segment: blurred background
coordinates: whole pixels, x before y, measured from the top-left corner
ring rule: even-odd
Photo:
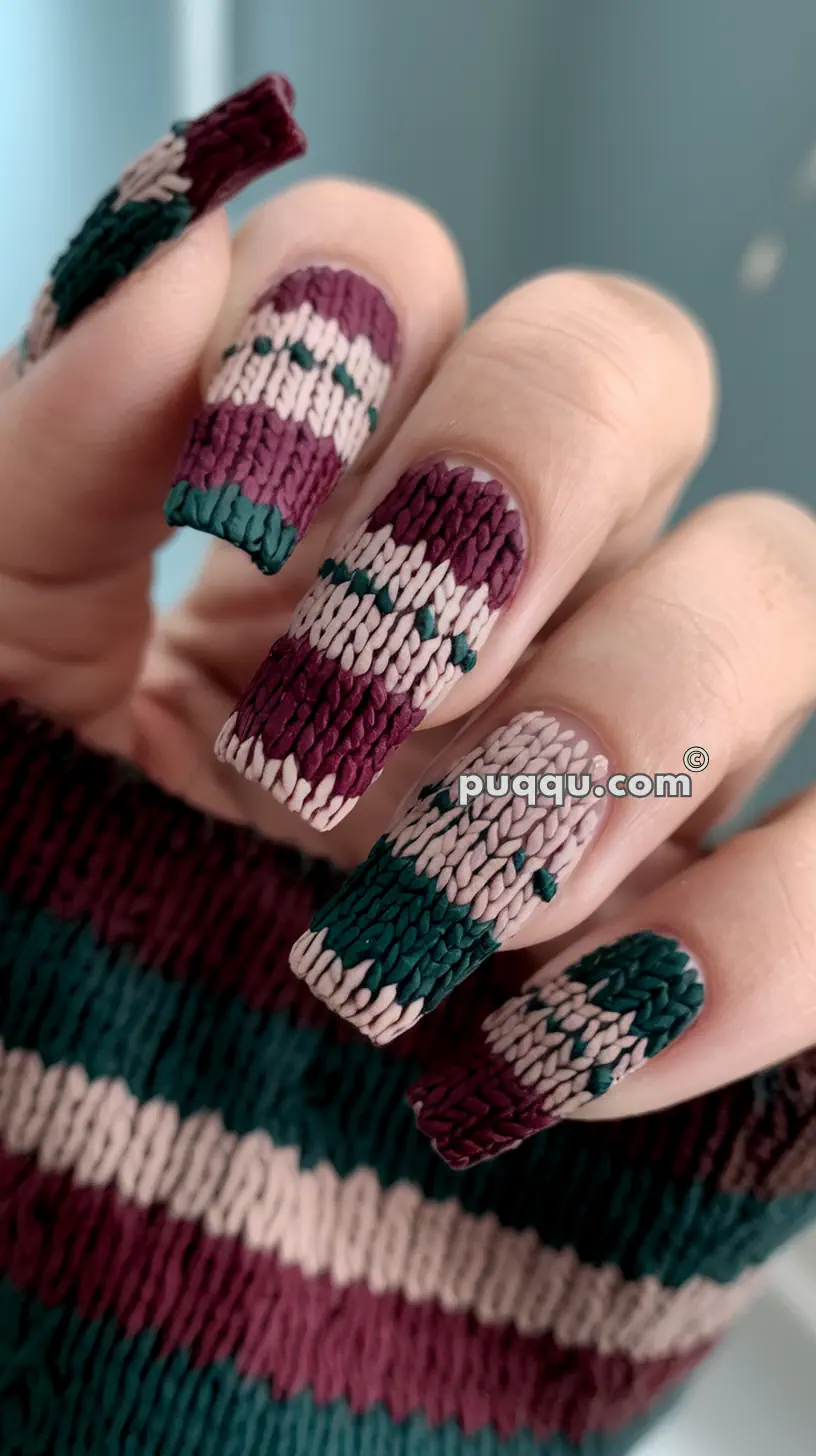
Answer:
[[[722,416],[717,446],[684,501],[684,511],[717,492],[777,488],[816,504],[816,285],[816,4],[806,0],[409,0],[0,0],[0,169],[3,191],[0,336],[16,336],[52,259],[98,194],[177,117],[191,116],[267,68],[285,70],[298,88],[297,113],[311,141],[308,158],[244,195],[236,219],[277,186],[314,173],[345,172],[410,192],[437,210],[456,236],[467,261],[474,313],[526,276],[554,266],[582,264],[630,271],[661,285],[699,314],[716,342],[722,373]],[[816,1254],[807,1242],[781,1260],[768,1297],[712,1362],[676,1416],[641,1448],[642,1456],[813,1455],[816,1403]],[[203,540],[181,532],[156,561],[155,595],[161,604],[175,599],[195,572]],[[816,729],[810,725],[751,810],[810,781],[816,761]]]

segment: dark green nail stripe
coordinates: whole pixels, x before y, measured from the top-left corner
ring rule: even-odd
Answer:
[[[577,1011],[573,1000],[566,1023],[557,1005],[553,1008],[548,985],[532,990],[517,1014],[522,1027],[527,1017],[547,1013],[545,1022],[530,1028],[534,1044],[546,1033],[550,1055],[557,1049],[560,1080],[556,1087],[543,1076],[540,1089],[545,1111],[552,1111],[546,1099],[556,1091],[562,1098],[569,1067],[583,1075],[588,1047],[586,1038],[588,1024],[597,1024],[597,1010],[611,1014],[622,1030],[618,1044],[609,1039],[605,1044],[606,1059],[590,1067],[587,1091],[594,1097],[603,1096],[620,1076],[619,1062],[628,1067],[633,1041],[645,1043],[644,1058],[654,1057],[674,1040],[696,1019],[704,999],[704,990],[696,968],[676,941],[644,930],[590,952],[561,975],[573,987],[586,987],[590,995],[583,1011]]]
[[[557,877],[545,868],[539,868],[534,873],[531,881],[533,890],[545,903],[549,903],[555,896],[557,889]]]
[[[327,558],[319,568],[319,577],[331,581],[334,585],[347,584],[350,592],[362,598],[368,595],[373,595],[375,604],[384,616],[394,611],[394,604],[386,587],[377,588],[369,573],[362,569],[349,567],[345,562]]]
[[[431,878],[417,873],[413,859],[394,855],[389,839],[382,837],[365,862],[352,873],[339,895],[313,919],[312,932],[328,931],[324,947],[332,949],[347,970],[368,958],[375,960],[364,982],[374,997],[383,986],[396,985],[399,1004],[405,1006],[418,999],[426,998],[425,1010],[429,1012],[497,948],[492,921],[478,922],[472,919],[467,906],[453,905]]]
[[[650,1058],[663,1051],[698,1014],[704,999],[703,985],[695,969],[690,967],[689,956],[676,941],[649,931],[641,931],[587,954],[568,971],[570,979],[586,986],[590,991],[592,1005],[621,1019],[633,1012],[627,1034],[646,1041],[646,1056]]]
[[[375,604],[383,614],[393,613],[396,609],[392,598],[386,587],[377,588],[370,574],[363,569],[350,567],[346,562],[327,557],[319,569],[319,576],[336,584],[348,584],[349,590],[361,597],[373,594]],[[477,663],[477,652],[469,647],[465,634],[457,634],[451,638],[451,662],[465,673],[470,672]],[[415,625],[421,641],[430,640],[440,635],[433,612],[427,605],[417,610],[415,617]]]
[[[614,1261],[627,1279],[655,1273],[666,1287],[677,1287],[698,1272],[724,1284],[752,1263],[758,1263],[813,1215],[814,1197],[810,1192],[773,1198],[774,1218],[768,1218],[768,1202],[748,1193],[723,1194],[691,1179],[672,1179],[647,1150],[642,1161],[622,1154],[615,1140],[626,1138],[626,1128],[600,1130],[590,1139],[583,1125],[565,1123],[503,1158],[458,1175],[447,1167],[418,1132],[403,1095],[421,1071],[416,1059],[394,1060],[362,1039],[336,1044],[317,1028],[294,1023],[289,1014],[254,1011],[233,996],[213,996],[194,982],[170,980],[158,971],[140,968],[125,953],[107,948],[82,924],[19,908],[0,897],[0,978],[6,1001],[2,1032],[7,1047],[38,1051],[45,1064],[81,1063],[89,1077],[121,1077],[142,1102],[158,1096],[177,1105],[182,1116],[218,1107],[227,1128],[241,1135],[263,1127],[277,1145],[298,1147],[305,1169],[328,1160],[343,1177],[361,1165],[372,1168],[385,1187],[405,1179],[416,1182],[428,1199],[454,1199],[475,1216],[491,1210],[506,1228],[533,1228],[551,1248],[574,1247],[579,1260],[600,1267]],[[598,1221],[584,1217],[586,1207],[607,1199],[611,1185],[618,1191],[616,1202]],[[558,1188],[558,1198],[528,1199],[529,1187]]]
[[[308,372],[318,366],[318,360],[302,339],[291,342],[287,339],[279,348],[275,347],[271,337],[267,335],[258,335],[253,340],[251,345],[253,352],[261,356],[266,356],[272,353],[279,355],[288,351],[292,361]],[[346,397],[362,398],[362,392],[344,364],[338,363],[332,370],[332,380],[341,386]],[[222,351],[222,360],[226,361],[240,351],[240,345],[234,341]],[[371,405],[368,410],[369,423],[372,431],[377,427],[377,410]]]
[[[204,490],[196,487],[186,480],[181,480],[172,486],[165,505],[165,518],[171,526],[188,526],[208,533],[242,548],[264,573],[276,574],[289,558],[298,538],[297,528],[284,520],[277,506],[252,503],[243,493],[240,484],[226,484]]]
[[[49,280],[51,294],[57,310],[56,322],[59,329],[66,329],[90,306],[141,265],[159,245],[179,236],[189,224],[193,215],[192,208],[183,194],[175,194],[170,201],[129,201],[116,211],[113,206],[118,193],[118,186],[109,190],[91,214],[62,257],[55,263]]]
[[[424,998],[426,1014],[432,1010],[485,959],[499,949],[494,920],[473,920],[467,905],[454,905],[431,877],[418,872],[412,857],[396,855],[388,836],[381,837],[366,861],[350,875],[342,890],[315,917],[310,928],[315,935],[326,929],[325,949],[331,949],[348,971],[367,958],[375,962],[366,974],[365,985],[374,997],[385,986],[397,986],[397,1000],[402,1007]],[[456,807],[449,790],[432,783],[419,792],[421,800],[433,796],[429,808],[444,815]],[[536,871],[531,881],[535,894],[548,903],[556,893],[557,878],[545,870]],[[517,871],[527,858],[521,850],[515,855]],[[468,809],[463,805],[458,818],[467,819]]]

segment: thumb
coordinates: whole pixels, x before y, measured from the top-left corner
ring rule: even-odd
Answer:
[[[188,420],[198,401],[197,384],[201,356],[228,284],[230,240],[223,212],[211,210],[262,171],[302,149],[302,138],[290,116],[291,88],[279,78],[269,76],[196,121],[173,130],[124,174],[117,187],[107,193],[58,262],[38,302],[22,349],[22,378],[10,383],[8,366],[2,372],[0,399],[0,642],[0,679],[4,688],[79,726],[117,710],[127,697],[142,654],[149,616],[150,554],[166,534],[161,506]],[[207,212],[211,213],[171,248],[158,248]],[[186,160],[166,154],[183,139]]]
[[[127,697],[142,654],[149,621],[150,554],[168,533],[162,514],[162,502],[187,421],[197,402],[197,367],[228,279],[229,241],[224,215],[215,215],[127,283],[102,308],[93,312],[0,398],[0,682],[5,690],[78,727],[116,709]]]

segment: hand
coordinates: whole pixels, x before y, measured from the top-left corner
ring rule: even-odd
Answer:
[[[413,1093],[421,1123],[458,1167],[509,1145],[561,1115],[625,1116],[684,1099],[794,1053],[814,1040],[816,1005],[808,956],[816,923],[811,891],[816,850],[816,796],[811,792],[767,824],[704,854],[700,840],[756,783],[811,707],[816,676],[816,530],[805,510],[779,496],[732,496],[701,509],[657,545],[657,538],[710,439],[715,393],[710,350],[696,322],[645,285],[601,274],[552,273],[516,289],[463,334],[463,277],[455,249],[438,222],[405,198],[330,180],[287,191],[255,213],[231,245],[223,215],[210,215],[80,319],[18,380],[8,356],[0,399],[0,674],[3,685],[201,807],[354,866],[386,827],[406,794],[430,777],[438,787],[407,812],[295,949],[293,965],[317,993],[378,1041],[400,1033],[497,949],[508,950],[508,980],[534,982]],[[177,610],[154,622],[148,601],[152,553],[167,534],[161,514],[191,418],[262,291],[272,282],[325,258],[377,283],[397,317],[401,351],[373,433],[283,569],[271,579],[231,545],[216,543],[196,588]],[[300,778],[269,775],[271,793],[212,754],[221,727],[222,756],[254,772],[311,750],[337,710],[331,668],[293,663],[289,621],[327,557],[340,562],[339,543],[364,551],[368,515],[393,540],[396,488],[406,472],[435,461],[398,501],[408,532],[459,562],[419,623],[412,576],[373,556],[398,617],[412,610],[410,644],[391,656],[391,698],[408,682],[414,709],[379,718],[371,694],[338,730],[354,782],[334,797],[327,833],[313,792],[291,813]],[[705,748],[710,764],[693,779],[693,797],[571,798],[555,818],[552,804],[476,793],[467,807],[437,797],[457,790],[456,760],[470,754],[469,772],[587,770],[601,786],[609,773],[678,774],[689,746]],[[325,577],[300,614],[326,641],[348,585]],[[353,664],[379,627],[369,600],[341,642]],[[283,700],[300,708],[300,741],[275,709]],[[665,1049],[624,1086],[610,1084]]]

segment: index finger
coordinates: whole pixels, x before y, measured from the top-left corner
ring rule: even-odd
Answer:
[[[0,665],[4,686],[58,716],[78,723],[127,700],[143,655],[149,620],[150,555],[169,533],[161,510],[183,447],[185,430],[201,403],[201,371],[239,321],[236,315],[284,275],[282,282],[327,257],[379,280],[393,303],[402,340],[401,359],[382,414],[387,431],[420,388],[465,312],[462,274],[456,251],[439,222],[416,204],[370,187],[323,181],[286,191],[261,209],[247,226],[232,258],[224,214],[210,216],[87,315],[0,400],[0,587],[0,635],[5,646]],[[289,489],[304,448],[282,431],[278,459],[269,450],[276,431],[270,406],[254,451],[245,447],[241,480],[257,479],[259,465],[268,471],[266,482]],[[191,490],[198,491],[214,458],[208,441],[193,439],[185,453]],[[301,472],[304,500],[313,500],[315,482]],[[224,416],[216,410],[216,431]]]

